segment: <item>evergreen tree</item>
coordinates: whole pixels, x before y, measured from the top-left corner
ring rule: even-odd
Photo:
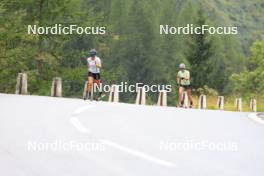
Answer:
[[[191,66],[192,82],[194,88],[197,88],[202,87],[207,84],[208,77],[207,77],[209,72],[210,73],[212,68],[213,67],[207,64],[207,63],[210,58],[211,54],[211,41],[207,34],[203,34],[193,34],[192,37],[192,41],[189,42],[189,47],[190,49],[189,54],[187,57],[188,61]],[[197,14],[197,20],[195,24],[197,26],[201,26],[207,24],[205,15],[201,7],[198,11]]]

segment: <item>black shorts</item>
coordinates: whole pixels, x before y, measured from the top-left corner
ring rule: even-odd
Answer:
[[[191,89],[191,85],[180,85],[180,87],[183,87],[185,89]]]
[[[100,80],[100,73],[96,73],[88,72],[88,77],[92,77],[96,80]]]

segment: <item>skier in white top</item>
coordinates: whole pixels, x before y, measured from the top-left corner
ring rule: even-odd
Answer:
[[[101,60],[97,55],[97,51],[95,49],[91,49],[89,53],[90,55],[91,56],[87,58],[88,76],[87,90],[85,99],[87,99],[91,97],[91,95],[92,87],[94,83],[96,84],[98,88],[101,86],[100,69],[102,67]],[[100,93],[100,97],[102,96],[102,92],[100,90],[99,95]]]

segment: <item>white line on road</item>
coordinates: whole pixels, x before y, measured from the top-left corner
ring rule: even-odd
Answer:
[[[170,167],[170,168],[175,167],[175,164],[171,162],[160,159],[149,155],[141,152],[121,145],[110,141],[108,140],[104,140],[98,140],[103,143],[105,143],[104,144],[119,150],[138,157],[163,166]],[[75,116],[77,116],[88,109],[92,108],[93,107],[89,105],[80,108],[74,111],[71,116],[73,116],[73,117],[70,118],[71,123],[75,126],[76,129],[82,133],[92,133],[86,127],[82,125],[78,118],[76,117]]]
[[[78,118],[74,117],[73,117],[71,118],[70,119],[71,123],[75,126],[76,129],[82,133],[89,133],[90,135],[91,131],[90,131],[82,125]]]
[[[88,105],[86,106],[84,106],[77,109],[70,115],[72,116],[76,116],[85,111],[88,109],[92,108],[94,106]]]
[[[249,113],[248,116],[249,118],[259,123],[264,124],[264,120],[257,116],[257,113]]]
[[[164,166],[169,167],[171,168],[177,166],[174,163],[157,158],[141,152],[130,148],[128,148],[119,144],[112,142],[108,140],[103,140],[105,139],[99,141],[106,145],[110,146],[114,148],[127,153],[131,155],[138,156],[136,157],[142,158],[151,162]]]
[[[77,109],[73,112],[72,112],[71,116],[73,117],[70,118],[70,122],[74,125],[76,129],[82,133],[89,133],[90,135],[91,131],[90,131],[82,125],[78,118],[74,116],[77,116],[88,109],[92,108],[94,106],[88,105],[85,106],[81,107]]]

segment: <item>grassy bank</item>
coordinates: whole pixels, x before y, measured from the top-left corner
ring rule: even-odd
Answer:
[[[225,97],[224,104],[224,110],[231,111],[236,111],[235,102],[236,97]],[[207,96],[207,109],[218,109],[217,104],[217,97],[215,96]],[[243,112],[250,112],[250,98],[242,98],[242,106]],[[264,97],[258,97],[256,98],[257,102],[257,111],[260,112],[264,112]],[[199,98],[198,96],[194,96],[194,107],[197,108],[198,108],[198,102]]]

